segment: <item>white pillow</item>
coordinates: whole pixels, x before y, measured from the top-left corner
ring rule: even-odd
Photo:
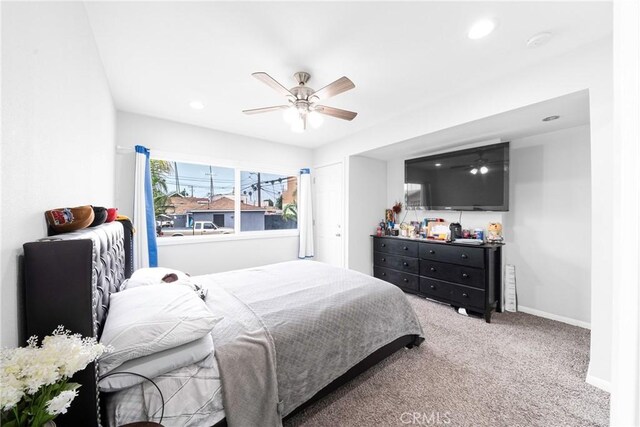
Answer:
[[[108,373],[108,377],[100,380],[99,385],[100,391],[107,392],[115,392],[135,385],[147,381],[140,376],[124,373],[129,372],[140,374],[151,379],[166,373],[192,364],[200,361],[209,356],[214,350],[211,334],[207,334],[201,338],[186,344],[125,362],[121,365]],[[112,375],[118,372],[123,372],[122,374]]]
[[[129,279],[122,283],[119,290],[131,289],[136,287],[152,285],[163,283],[162,278],[169,274],[173,273],[177,275],[179,281],[190,281],[190,276],[181,271],[173,269],[161,267],[153,267],[151,268],[142,268],[135,271]]]
[[[203,301],[188,286],[145,286],[111,294],[109,311],[102,334],[100,342],[113,347],[113,351],[102,355],[99,362],[101,376],[127,361],[176,347],[200,338],[207,334],[222,317],[211,312]]]

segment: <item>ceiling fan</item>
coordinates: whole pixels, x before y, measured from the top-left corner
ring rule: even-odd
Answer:
[[[242,110],[246,114],[255,114],[283,110],[283,117],[291,126],[291,130],[295,132],[305,132],[308,123],[313,127],[319,127],[322,123],[322,115],[352,121],[358,113],[317,104],[317,102],[322,101],[354,88],[354,84],[351,80],[344,76],[316,91],[306,85],[312,75],[306,72],[298,72],[293,75],[299,85],[288,89],[264,72],[256,72],[251,75],[286,97],[289,104],[254,109]]]

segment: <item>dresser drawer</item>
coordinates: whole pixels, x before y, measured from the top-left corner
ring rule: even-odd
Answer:
[[[485,270],[474,268],[451,264],[444,263],[420,259],[420,275],[447,281],[480,288],[484,289],[485,281]]]
[[[404,239],[382,238],[374,238],[374,251],[411,257],[418,257],[418,242],[403,240]]]
[[[417,275],[419,272],[419,263],[417,258],[406,257],[379,252],[374,252],[374,265],[393,269]]]
[[[405,273],[390,269],[377,266],[374,269],[374,277],[387,281],[405,290],[417,292],[419,288],[419,278],[417,275]]]
[[[464,286],[451,285],[451,300],[455,303],[463,307],[469,307],[484,311],[485,309],[485,291]]]
[[[456,246],[434,243],[419,243],[419,254],[420,258],[428,260],[450,263],[480,268],[484,268],[485,264],[484,257],[484,249],[473,247]]]
[[[452,297],[452,285],[446,282],[440,281],[435,279],[431,279],[423,277],[420,277],[419,289],[421,293],[428,297],[433,298],[438,300],[442,300],[451,301]]]

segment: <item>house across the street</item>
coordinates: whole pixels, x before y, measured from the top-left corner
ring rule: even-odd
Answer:
[[[219,227],[234,228],[235,224],[234,211],[235,200],[227,196],[219,196],[212,200],[208,198],[190,197],[179,195],[174,195],[169,198],[166,214],[172,218],[174,227],[190,227],[194,221],[211,221]],[[270,207],[261,207],[248,204],[241,201],[241,231],[259,231],[263,230],[296,228],[297,224],[296,220],[286,221],[282,219],[282,212]]]

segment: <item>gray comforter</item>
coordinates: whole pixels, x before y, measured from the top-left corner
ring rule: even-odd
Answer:
[[[360,273],[305,260],[282,263],[249,269],[196,277],[194,281],[208,288],[207,305],[215,312],[221,312],[226,318],[212,330],[222,386],[224,409],[229,426],[280,426],[282,418],[377,349],[404,335],[422,335],[422,329],[404,294],[397,287]]]

